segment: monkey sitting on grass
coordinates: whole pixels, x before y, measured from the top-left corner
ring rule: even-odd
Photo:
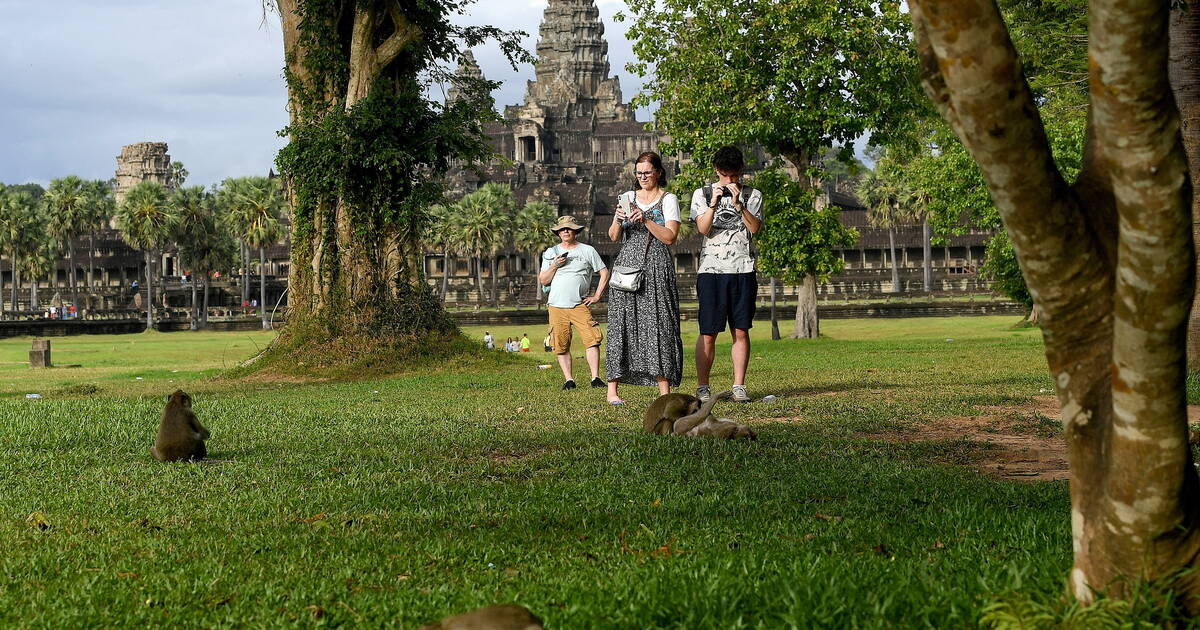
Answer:
[[[161,417],[160,425],[155,443],[150,452],[155,459],[165,462],[186,461],[196,461],[205,459],[207,452],[204,442],[210,437],[209,431],[201,424],[191,408],[192,402],[191,396],[181,390],[176,390],[169,398]]]
[[[732,397],[732,391],[728,390],[712,396],[694,413],[681,417],[675,421],[672,427],[672,434],[678,436],[682,435],[690,437],[715,437],[721,439],[734,439],[745,438],[753,440],[757,438],[756,434],[747,426],[729,419],[712,417],[711,409],[717,400]]]

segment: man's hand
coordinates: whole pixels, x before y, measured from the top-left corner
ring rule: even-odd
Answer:
[[[587,306],[590,306],[599,301],[600,301],[600,294],[593,294],[583,299],[582,303]]]
[[[722,196],[721,191],[721,187],[717,185],[713,185],[712,190],[712,197],[708,204],[709,208],[712,208],[716,206],[720,200]]]
[[[732,182],[726,186],[726,187],[732,195],[733,199],[732,201],[734,205],[740,205],[740,184],[736,182]]]
[[[567,263],[568,259],[568,254],[560,254],[555,260],[555,268],[561,268]]]

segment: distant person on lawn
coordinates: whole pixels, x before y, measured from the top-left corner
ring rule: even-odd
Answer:
[[[560,243],[543,252],[539,283],[549,287],[548,306],[552,345],[565,380],[562,390],[575,389],[570,351],[572,339],[572,326],[578,329],[585,346],[585,357],[590,370],[592,387],[606,388],[606,383],[599,378],[599,347],[603,340],[603,336],[588,307],[602,299],[609,277],[609,270],[594,248],[577,241],[578,233],[585,229],[572,216],[564,215],[549,229],[560,238]],[[599,274],[599,281],[595,293],[588,294],[593,274]]]
[[[525,333],[520,341],[520,351],[524,353],[530,352],[530,341],[528,337],[527,333]]]

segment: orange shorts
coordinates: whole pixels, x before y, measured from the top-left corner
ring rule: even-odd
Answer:
[[[578,328],[584,345],[588,348],[600,345],[604,338],[598,324],[585,304],[580,304],[571,309],[548,306],[552,345],[555,354],[565,354],[569,351],[572,340],[572,325]]]

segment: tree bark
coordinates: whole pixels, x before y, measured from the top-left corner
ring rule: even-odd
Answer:
[[[925,89],[979,165],[1009,233],[1038,311],[1050,370],[1061,406],[1072,476],[1070,484],[1074,561],[1069,583],[1076,598],[1087,604],[1102,590],[1112,597],[1129,596],[1137,580],[1166,580],[1193,614],[1200,612],[1200,575],[1180,570],[1196,566],[1199,552],[1200,488],[1188,443],[1185,391],[1185,333],[1195,274],[1189,175],[1167,72],[1168,3],[1151,0],[1091,0],[1089,41],[1091,112],[1082,173],[1070,188],[1054,164],[1035,103],[994,0],[915,0],[910,6]]]
[[[491,298],[492,304],[495,309],[499,310],[499,303],[497,283],[499,255],[490,257],[490,269],[491,277],[490,281],[491,287]]]
[[[819,337],[819,320],[817,315],[816,278],[811,274],[807,274],[802,279],[798,288],[794,338],[814,339]]]
[[[248,247],[244,240],[239,239],[240,247],[241,276],[240,280],[241,288],[241,304],[238,306],[243,306],[249,301],[249,258]]]
[[[485,302],[487,298],[482,280],[483,257],[480,256],[475,257],[476,269],[475,268],[477,284],[477,298],[476,303],[478,309]]]
[[[928,220],[928,215],[922,217],[923,247],[923,290],[928,293],[934,290],[932,275],[931,246],[931,232]]]
[[[771,336],[772,340],[781,340],[778,322],[776,301],[777,291],[777,280],[773,276],[770,280],[770,309],[771,331]]]
[[[70,269],[69,280],[71,285],[72,301],[72,305],[76,306],[77,312],[81,310],[78,299],[77,274],[74,245],[73,239],[68,238],[68,261],[70,265]]]
[[[202,308],[200,327],[202,329],[207,328],[209,313],[209,308],[210,280],[209,275],[205,272],[203,280],[204,284],[203,293],[203,310]]]
[[[1200,189],[1200,65],[1197,61],[1200,57],[1200,2],[1192,0],[1184,7],[1172,10],[1169,29],[1170,47],[1168,72],[1177,105],[1180,111],[1181,132],[1184,148],[1188,156],[1193,191]],[[1191,370],[1200,370],[1200,300],[1193,300],[1193,307],[1189,316],[1188,351],[1188,365]],[[1200,244],[1200,195],[1194,195],[1192,203],[1193,241]]]
[[[896,258],[895,245],[895,231],[893,226],[889,226],[888,231],[890,258],[890,262],[892,286],[891,293],[901,293],[901,289]]]

